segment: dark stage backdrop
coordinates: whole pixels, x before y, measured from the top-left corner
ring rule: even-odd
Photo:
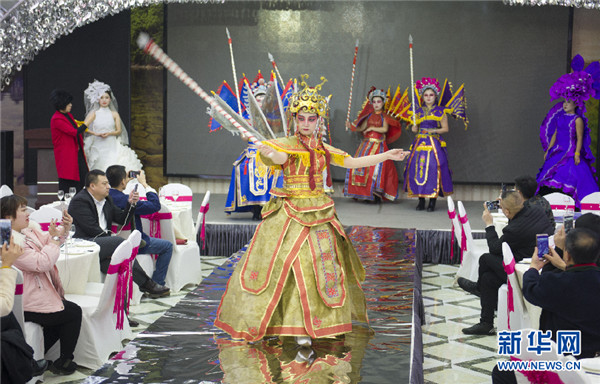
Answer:
[[[52,46],[36,55],[34,60],[24,68],[25,92],[25,129],[49,128],[52,115],[55,111],[49,100],[50,92],[57,87],[63,89],[74,95],[72,113],[76,120],[85,120],[84,89],[96,79],[110,85],[118,102],[119,113],[129,132],[131,132],[130,113],[130,11],[125,11],[113,16],[110,16],[83,27],[77,29],[72,33],[59,39]],[[37,181],[36,156],[35,151],[27,151],[26,156],[26,184],[32,184]]]
[[[450,131],[446,136],[450,164],[457,182],[489,182],[512,181],[517,174],[536,174],[543,161],[538,135],[539,126],[550,106],[548,89],[559,76],[565,73],[568,53],[569,9],[562,7],[508,7],[499,2],[429,2],[303,2],[292,9],[277,9],[279,3],[229,2],[219,5],[167,5],[167,53],[206,90],[216,90],[223,80],[233,81],[225,27],[229,28],[233,41],[238,79],[244,72],[251,81],[259,68],[267,77],[271,68],[267,53],[273,53],[284,80],[308,72],[310,85],[317,83],[322,75],[330,81],[323,88],[324,94],[332,94],[332,144],[354,155],[360,137],[344,131],[355,39],[360,39],[352,114],[355,118],[371,84],[381,88],[401,84],[404,90],[410,83],[408,35],[414,36],[415,81],[424,76],[436,76],[441,82],[447,77],[456,87],[465,82],[468,101],[469,128],[466,132],[461,122],[451,121]],[[170,73],[167,82],[167,173],[173,175],[230,175],[232,163],[245,146],[241,140],[225,131],[209,134],[206,104]],[[393,146],[408,149],[414,135],[406,130]],[[344,170],[335,167],[334,178],[343,180]]]

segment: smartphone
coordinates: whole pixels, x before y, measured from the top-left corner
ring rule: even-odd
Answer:
[[[573,229],[574,224],[574,220],[573,216],[569,217],[566,217],[565,215],[564,220],[564,224],[563,222],[565,233],[569,233],[569,231]]]
[[[544,255],[549,254],[549,248],[548,235],[546,234],[537,234],[536,236],[537,240],[538,256],[539,259],[544,259]]]
[[[139,184],[137,182],[134,186],[133,191],[136,192],[137,192]]]
[[[138,171],[129,171],[128,177],[131,178],[137,178],[137,176],[141,173]]]
[[[486,203],[485,203],[488,210],[488,211],[497,210],[499,209],[499,200],[494,200],[496,201],[486,201]]]
[[[11,221],[7,219],[0,219],[0,247],[4,245],[5,243],[8,245],[10,244],[10,240],[12,232],[11,223]]]

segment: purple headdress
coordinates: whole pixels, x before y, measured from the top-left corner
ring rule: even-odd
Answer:
[[[585,113],[585,102],[591,97],[600,98],[600,62],[593,62],[584,69],[584,60],[581,55],[576,55],[573,59],[571,65],[573,72],[563,75],[554,83],[550,89],[551,101],[561,98],[568,100],[574,101],[576,105],[580,108],[580,114]]]

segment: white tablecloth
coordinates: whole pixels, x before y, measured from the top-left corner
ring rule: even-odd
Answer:
[[[68,244],[61,247],[61,254],[56,264],[65,292],[72,294],[84,294],[87,282],[90,281],[100,281],[99,253],[100,249],[99,245],[93,242],[80,239],[75,239]],[[91,276],[94,280],[89,280]]]
[[[530,318],[532,328],[539,329],[539,319],[541,314],[542,308],[534,305],[529,302],[523,297],[524,302]],[[530,269],[530,260],[527,260],[527,262],[520,262],[515,265],[515,271],[522,293],[523,281],[523,276],[526,271]]]
[[[191,203],[187,202],[180,202],[176,203],[168,200],[161,201],[168,206],[171,211],[173,218],[173,225],[176,238],[184,238],[192,241],[196,241],[195,226],[194,228]]]

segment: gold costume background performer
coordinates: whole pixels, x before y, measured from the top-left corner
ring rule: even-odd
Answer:
[[[289,110],[293,117],[296,127],[296,135],[264,142],[259,146],[260,158],[265,164],[282,168],[284,181],[283,188],[273,188],[271,192],[274,198],[265,205],[262,212],[263,220],[258,226],[246,253],[242,257],[230,279],[218,310],[215,325],[235,338],[256,341],[266,336],[296,336],[299,344],[310,345],[310,338],[330,337],[352,331],[352,319],[367,323],[366,302],[360,283],[365,280],[365,271],[337,216],[333,200],[323,192],[323,170],[331,164],[347,168],[356,168],[374,165],[386,160],[403,160],[407,153],[399,148],[375,155],[356,158],[323,142],[323,118],[327,115],[328,103],[318,92],[323,84],[313,88],[307,87],[304,75],[301,84],[304,88],[293,95]]]

